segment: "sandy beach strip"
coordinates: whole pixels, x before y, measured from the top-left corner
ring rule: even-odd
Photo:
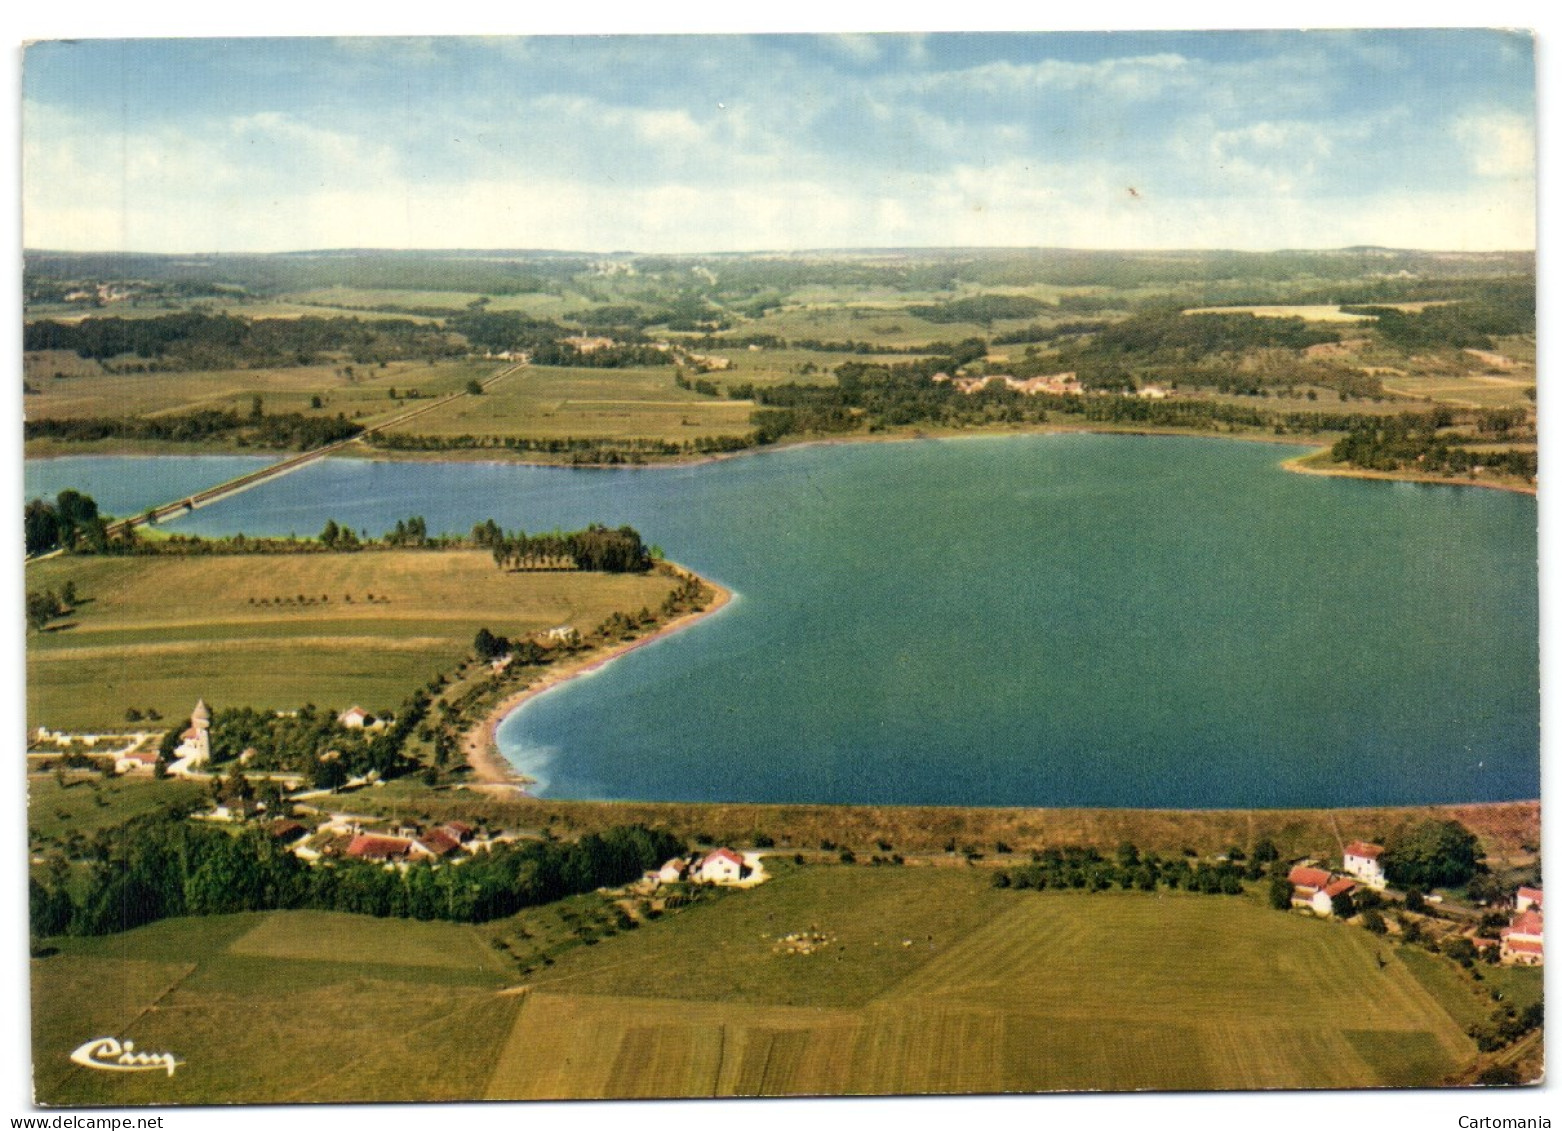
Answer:
[[[660,626],[648,635],[590,650],[549,666],[538,680],[502,699],[486,716],[463,735],[460,749],[474,775],[474,788],[488,787],[491,792],[522,793],[531,780],[518,772],[500,753],[497,743],[497,729],[505,718],[526,701],[566,681],[597,670],[623,655],[682,630],[714,614],[730,602],[733,593],[714,582],[701,578],[702,583],[714,592],[713,599],[705,608],[684,614]],[[695,576],[687,570],[680,570],[688,576]]]
[[[1291,472],[1326,477],[1347,478],[1385,482],[1403,482],[1437,486],[1468,487],[1483,488],[1533,496],[1538,496],[1537,485],[1450,477],[1409,472],[1383,472],[1340,465],[1325,467],[1305,463],[1317,452],[1282,462],[1282,469]],[[1318,451],[1328,450],[1321,447]]]

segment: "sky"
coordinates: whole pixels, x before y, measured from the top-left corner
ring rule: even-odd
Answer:
[[[1482,30],[1050,33],[117,39],[36,42],[25,51],[22,87],[22,240],[27,248],[166,252],[275,251],[349,247],[500,248],[682,252],[921,246],[1015,246],[1274,249],[1377,245],[1465,250],[1535,247],[1535,55],[1528,33]]]

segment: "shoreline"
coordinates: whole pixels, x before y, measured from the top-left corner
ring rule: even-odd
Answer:
[[[703,466],[801,449],[847,445],[1057,435],[1081,435],[1198,438],[1312,447],[1314,451],[1281,462],[1282,470],[1308,475],[1442,486],[1483,488],[1537,496],[1539,486],[1349,468],[1305,466],[1305,461],[1330,447],[1314,439],[1260,432],[1240,433],[1171,428],[1160,429],[1140,427],[1102,428],[1048,422],[1025,427],[960,429],[809,437],[726,452],[659,458],[639,463],[566,463],[527,458],[494,458],[493,451],[482,449],[454,449],[434,451],[393,451],[378,449],[353,441],[347,445],[351,450],[330,453],[326,458],[352,459],[375,463],[438,463],[525,467],[561,470],[619,470],[652,472]],[[95,456],[121,458],[275,457],[274,463],[288,458],[289,452],[260,453],[253,449],[188,451],[147,450],[130,445],[114,445],[83,452],[51,452],[29,455],[24,448],[24,462]]]
[[[1287,472],[1324,477],[1344,478],[1393,483],[1410,483],[1433,486],[1481,488],[1538,497],[1538,484],[1529,485],[1469,479],[1447,478],[1428,474],[1384,472],[1358,468],[1314,466],[1306,462],[1329,448],[1323,446],[1308,454],[1283,461],[1281,467]]]
[[[459,750],[472,770],[474,779],[469,788],[485,792],[532,797],[525,788],[536,783],[518,770],[505,759],[497,744],[497,730],[504,720],[527,701],[572,679],[598,671],[620,657],[683,630],[717,613],[734,599],[732,590],[701,576],[700,581],[713,591],[714,596],[708,606],[681,615],[638,638],[591,650],[549,667],[538,680],[506,696],[493,706],[483,718],[462,735]],[[667,563],[683,577],[698,577],[693,572],[674,563]]]

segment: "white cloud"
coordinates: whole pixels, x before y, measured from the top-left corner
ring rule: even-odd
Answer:
[[[1494,111],[1463,116],[1454,122],[1453,133],[1465,150],[1472,170],[1479,176],[1494,178],[1529,178],[1535,174],[1535,138],[1533,126],[1529,119],[1510,112]]]

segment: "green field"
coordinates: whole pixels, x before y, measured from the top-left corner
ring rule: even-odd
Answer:
[[[568,438],[617,439],[649,438],[680,441],[720,435],[736,436],[748,434],[752,403],[709,397],[676,386],[674,366],[638,369],[587,369],[539,367],[522,368],[496,382],[483,396],[461,398],[388,431],[421,435],[452,436],[462,435],[556,439]]]
[[[504,984],[502,965],[477,928],[308,912],[279,912],[165,921],[124,935],[59,942],[60,952],[32,965],[34,1072],[40,1102],[101,1105],[186,1103],[439,1100],[481,1095],[494,1058],[493,1036],[511,1025],[520,999],[496,993]],[[175,1075],[98,1073],[69,1063],[69,1052],[88,1038],[113,1034],[134,1041],[141,1051],[171,1051],[186,1063]]]
[[[261,396],[266,414],[298,413],[323,417],[343,416],[367,425],[415,406],[417,402],[390,398],[392,388],[402,396],[411,389],[428,398],[461,391],[472,378],[482,379],[504,367],[504,363],[477,359],[437,362],[391,361],[383,366],[345,363],[279,368],[234,369],[186,372],[117,374],[61,350],[25,354],[24,376],[36,392],[24,398],[28,419],[177,415],[197,410],[235,411],[248,416],[254,396]],[[319,409],[312,406],[314,396],[322,400]]]
[[[27,786],[29,846],[36,849],[45,842],[59,840],[76,833],[89,838],[100,829],[118,826],[137,817],[162,811],[168,807],[198,802],[207,796],[206,788],[195,782],[171,780],[159,782],[146,777],[125,776],[99,780],[98,774],[69,774],[63,785],[48,775],[29,775]],[[146,724],[152,730],[156,724]]]
[[[121,936],[59,941],[60,953],[33,961],[35,1068],[42,1102],[82,1104],[328,1101],[1166,1089],[1332,1088],[1433,1085],[1473,1061],[1473,1044],[1389,945],[1358,929],[1267,910],[1256,897],[995,891],[981,868],[782,868],[772,882],[747,893],[727,893],[588,946],[573,945],[521,982],[516,961],[495,944],[520,930],[536,939],[558,905],[480,928],[296,911],[162,922]],[[70,1067],[67,1053],[90,1035],[113,1034],[146,1050],[171,1050],[187,1062],[176,1075],[112,1076]],[[813,954],[782,953],[777,939],[807,929],[828,940]]]
[[[572,952],[536,979],[486,1093],[489,1098],[995,1091],[1374,1087],[1432,1085],[1471,1059],[1473,1047],[1458,1025],[1388,948],[1363,931],[1269,911],[1253,898],[995,892],[970,870],[807,869],[745,894],[681,913],[671,925],[644,928],[610,946]],[[776,953],[777,935],[816,928],[831,941],[809,956]],[[565,1064],[550,1050],[581,1050]]]
[[[28,721],[58,729],[123,728],[126,708],[154,708],[170,719],[183,718],[198,697],[219,704],[286,710],[308,702],[342,708],[357,703],[373,711],[393,710],[414,689],[467,656],[479,627],[512,637],[566,623],[588,632],[614,612],[657,607],[672,585],[661,574],[502,573],[486,552],[471,550],[377,550],[357,553],[126,558],[59,558],[28,565],[28,589],[58,589],[71,580],[83,600],[74,616],[28,638]]]
[[[1534,371],[1531,367],[1526,373],[1496,375],[1481,373],[1458,375],[1421,376],[1386,374],[1381,377],[1384,390],[1400,396],[1419,398],[1463,408],[1531,407],[1534,403],[1527,391],[1533,391],[1536,386]]]

